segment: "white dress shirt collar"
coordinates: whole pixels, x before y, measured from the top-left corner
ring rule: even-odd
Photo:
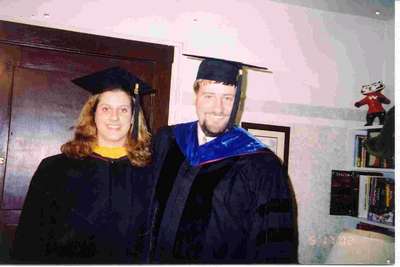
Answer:
[[[198,140],[199,146],[211,141],[217,137],[209,137],[205,135],[201,128],[199,122],[198,124],[197,130],[198,136]]]

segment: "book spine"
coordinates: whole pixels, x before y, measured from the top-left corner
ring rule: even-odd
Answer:
[[[352,180],[353,184],[352,203],[351,216],[357,217],[358,216],[359,202],[358,204],[359,194],[359,187],[360,179],[359,181],[360,175],[356,172],[352,172],[353,179]]]
[[[354,152],[354,166],[357,167],[361,167],[361,163],[360,148],[359,144],[360,142],[360,135],[356,135],[355,137]]]
[[[370,190],[369,203],[368,220],[373,220],[373,215],[375,207],[376,195],[376,179],[375,177],[371,177]]]
[[[366,150],[364,146],[364,143],[368,136],[359,134],[360,135],[356,135],[355,140],[355,167],[365,167]]]
[[[360,142],[360,148],[361,158],[360,167],[366,167],[367,157],[367,151],[364,145],[364,144],[367,139],[367,137],[365,136],[363,136]]]
[[[368,213],[368,209],[369,189],[369,180],[370,176],[366,175],[360,175],[359,180],[359,189],[358,208],[358,217],[367,219]]]

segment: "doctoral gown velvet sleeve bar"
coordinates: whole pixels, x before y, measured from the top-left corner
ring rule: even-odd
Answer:
[[[156,148],[155,163],[155,173],[159,177],[153,205],[153,243],[152,261],[164,263],[297,263],[297,254],[296,225],[293,216],[292,194],[289,190],[288,177],[278,158],[267,148],[260,149],[253,153],[228,157],[218,160],[209,161],[197,166],[192,166],[177,142],[172,128],[164,128],[156,137],[154,143]],[[175,235],[173,238],[173,248],[168,248],[172,237],[165,234],[174,223],[166,214],[169,214],[167,202],[171,195],[177,185],[175,181],[182,178],[177,175],[184,164],[186,170],[184,180],[194,180],[190,188],[190,192],[184,204],[184,209]],[[198,172],[190,172],[190,168],[199,168]],[[188,177],[193,173],[194,177]]]

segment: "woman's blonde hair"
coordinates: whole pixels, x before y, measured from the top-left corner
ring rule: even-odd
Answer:
[[[95,122],[95,112],[100,99],[101,94],[97,94],[90,97],[84,105],[82,109],[75,128],[74,138],[61,146],[61,152],[72,158],[82,158],[92,154],[92,149],[97,143],[97,130]],[[127,151],[127,156],[132,164],[138,166],[145,166],[151,161],[150,142],[151,136],[147,129],[142,111],[139,112],[139,123],[138,136],[137,140],[131,138],[133,127],[133,121],[129,131],[126,145]],[[133,117],[134,103],[133,99],[131,103],[132,113]],[[112,89],[116,90],[124,91],[120,89]]]

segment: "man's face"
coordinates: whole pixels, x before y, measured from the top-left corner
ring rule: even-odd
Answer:
[[[199,89],[196,95],[196,110],[199,121],[200,126],[206,136],[215,137],[224,132],[228,123],[230,115],[233,105],[235,94],[235,87],[230,85],[226,85],[219,83],[214,83],[210,84],[200,85]]]

